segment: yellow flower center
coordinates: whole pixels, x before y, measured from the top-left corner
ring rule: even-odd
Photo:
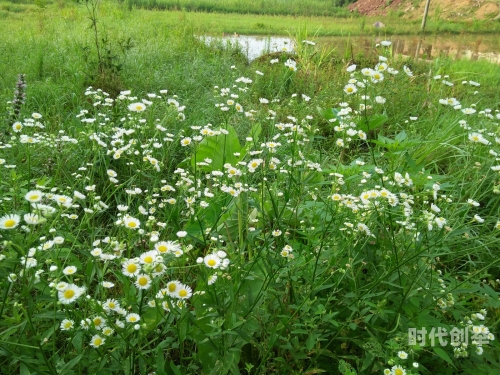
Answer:
[[[64,292],[64,298],[67,299],[71,299],[75,294],[74,290],[70,289],[69,289],[65,291]]]
[[[167,252],[168,249],[167,246],[163,245],[159,245],[157,250],[162,253]]]
[[[146,277],[142,277],[138,279],[138,284],[142,286],[146,286],[148,283],[148,279]]]
[[[95,318],[94,321],[94,325],[97,326],[101,325],[102,322],[100,318]]]
[[[174,292],[176,289],[176,284],[174,283],[170,283],[168,286],[169,293],[170,292]]]
[[[8,220],[4,223],[6,224],[4,224],[6,228],[11,228],[15,226],[16,222],[15,220],[11,219]]]
[[[36,200],[40,197],[37,195],[32,195],[31,197],[30,195],[30,200]]]
[[[403,375],[403,370],[398,368],[398,370],[397,368],[394,372],[395,375]]]
[[[137,222],[131,221],[127,223],[128,227],[135,228],[137,224],[135,223]]]
[[[135,316],[131,316],[130,318],[129,316],[129,321],[131,322],[135,322],[136,321],[136,317]]]
[[[94,341],[94,345],[96,346],[100,346],[102,343],[102,339],[100,338],[96,338]]]
[[[127,266],[127,270],[129,273],[133,273],[137,271],[137,265],[133,263],[132,263],[128,265]]]
[[[187,290],[184,289],[180,291],[179,294],[180,297],[186,297],[188,293],[187,294]]]
[[[211,260],[208,260],[207,264],[211,267],[214,267],[216,265],[216,261],[213,259],[209,259]]]
[[[147,263],[151,263],[153,262],[153,258],[151,256],[148,256],[144,257],[144,262]]]

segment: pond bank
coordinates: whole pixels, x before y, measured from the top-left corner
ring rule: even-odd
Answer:
[[[314,44],[330,46],[342,55],[346,56],[350,54],[355,55],[361,53],[365,55],[377,54],[376,45],[383,40],[390,40],[392,43],[391,47],[393,55],[398,55],[427,60],[442,56],[446,56],[453,59],[484,60],[495,63],[500,64],[500,40],[496,36],[486,35],[434,36],[410,36],[376,37],[324,37],[314,38]],[[227,36],[218,37],[208,36],[204,37],[205,42],[209,44],[218,41],[234,46],[239,45],[242,51],[247,57],[251,61],[265,54],[282,51],[294,52],[295,42],[291,37],[274,36],[242,35],[234,34]]]

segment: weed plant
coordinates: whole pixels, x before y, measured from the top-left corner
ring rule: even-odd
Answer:
[[[88,42],[86,27],[77,14],[69,12],[61,21],[81,28],[66,36],[52,23],[44,22],[42,31],[50,40],[25,33],[5,40],[18,64],[4,65],[9,88],[1,90],[5,104],[0,139],[0,362],[3,373],[74,374],[313,374],[317,373],[368,374],[490,374],[500,371],[498,342],[499,280],[500,195],[498,66],[437,60],[429,64],[391,56],[389,41],[377,47],[379,58],[347,62],[308,38],[306,29],[298,30],[296,55],[277,51],[249,65],[235,48],[211,48],[194,36],[189,24],[177,29],[154,21],[146,27],[115,8],[103,8],[103,13],[123,20],[107,28],[111,38],[126,35],[123,30],[136,30],[135,47],[126,54],[120,75],[123,88],[115,96],[98,87],[87,87],[81,47]],[[26,74],[16,86],[19,73]]]

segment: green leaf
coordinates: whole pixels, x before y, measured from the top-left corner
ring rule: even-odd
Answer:
[[[371,365],[375,359],[374,355],[372,353],[368,352],[366,352],[366,356],[364,360],[360,371],[363,373],[363,371],[367,370]]]
[[[64,374],[68,373],[68,371],[78,364],[83,355],[83,353],[82,353],[68,362],[62,367],[59,370],[58,368],[59,373]]]
[[[372,116],[367,119],[363,118],[358,122],[357,127],[365,132],[372,131],[380,127],[387,122],[389,118],[386,114],[377,114]]]
[[[446,352],[441,348],[437,347],[433,347],[433,351],[442,359],[454,367],[456,367],[455,366],[452,360]]]
[[[182,375],[182,373],[179,367],[176,365],[171,361],[170,363],[170,367],[174,373],[176,375]]]
[[[20,366],[20,375],[31,375],[31,373],[27,366],[23,363],[21,361]]]
[[[317,109],[321,116],[327,120],[335,119],[340,122],[341,119],[339,115],[338,116],[339,110],[335,108],[333,108],[323,109],[319,107],[317,107]]]
[[[83,333],[81,332],[77,332],[79,333],[76,333],[72,340],[72,343],[78,353],[82,353],[83,341]]]
[[[224,169],[224,164],[228,163],[234,166],[241,160],[236,154],[241,152],[241,148],[237,133],[231,125],[227,125],[226,129],[215,129],[218,131],[227,131],[227,134],[222,134],[214,136],[207,136],[201,141],[191,159],[191,165],[194,170],[197,162],[201,162],[205,159],[211,159],[212,161],[209,165],[203,166],[197,166],[198,169],[208,172]]]
[[[220,218],[218,227],[218,231],[221,235],[225,236],[229,239],[233,240],[238,238],[239,223],[238,220],[238,208],[233,200],[228,206],[227,212]]]
[[[146,330],[149,331],[155,329],[158,324],[163,318],[163,317],[157,309],[148,309],[145,314],[143,314],[144,323],[146,324]]]
[[[158,375],[165,375],[167,374],[165,370],[165,356],[163,352],[163,346],[167,346],[165,345],[161,345],[166,341],[164,341],[157,346],[155,355],[156,359],[156,366],[155,370]]]
[[[254,124],[253,124],[248,135],[248,136],[253,138],[254,141],[258,140],[259,137],[262,131],[262,127],[260,123],[256,123]]]
[[[356,375],[356,371],[355,370],[349,363],[344,360],[341,359],[339,362],[339,368],[338,368],[341,374],[346,375]]]
[[[308,337],[306,341],[306,347],[308,351],[311,351],[314,347],[318,341],[318,340],[321,335],[317,333],[311,333]]]
[[[179,342],[181,342],[181,343],[186,340],[189,323],[188,318],[189,317],[185,316],[178,322],[178,326]]]
[[[403,142],[406,138],[407,140],[407,134],[404,130],[402,131],[396,135],[395,140],[398,142]]]

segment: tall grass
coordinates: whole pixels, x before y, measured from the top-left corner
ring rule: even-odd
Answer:
[[[225,0],[221,1],[211,0],[193,1],[195,0],[128,0],[127,5],[130,7],[135,7],[158,10],[177,10],[215,13],[232,13],[265,15],[317,16],[340,17],[351,17],[351,13],[346,8],[342,8],[341,0],[326,1],[316,0],[298,1],[300,0],[276,0],[253,2],[238,0]]]

